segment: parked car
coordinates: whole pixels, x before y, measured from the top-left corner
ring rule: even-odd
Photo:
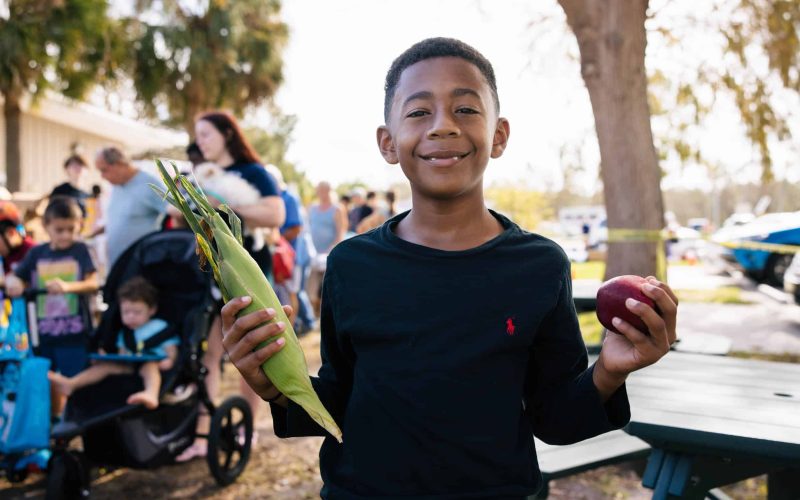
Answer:
[[[555,239],[554,241],[561,246],[569,259],[573,262],[586,262],[588,259],[588,254],[585,243],[581,240],[572,238],[574,239]]]
[[[793,296],[796,303],[800,306],[800,253],[796,253],[793,258],[790,265],[787,269],[784,275],[784,290]]]
[[[793,212],[765,214],[746,224],[723,227],[712,235],[711,241],[718,244],[715,256],[739,268],[748,276],[757,281],[781,287],[785,273],[794,255],[770,249],[736,248],[736,244],[761,243],[788,245],[800,245],[800,211]]]

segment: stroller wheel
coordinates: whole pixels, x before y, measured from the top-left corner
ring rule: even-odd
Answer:
[[[8,467],[6,471],[6,477],[10,483],[16,483],[24,481],[28,475],[28,471],[26,468],[20,469],[15,469],[13,465]]]
[[[88,465],[82,455],[76,452],[68,451],[62,453],[54,454],[50,460],[48,466],[46,496],[46,500],[62,500],[88,498],[90,482]]]
[[[233,483],[244,470],[249,459],[253,429],[252,413],[246,400],[238,396],[234,396],[225,400],[213,413],[208,440],[207,460],[210,471],[219,485],[224,486]]]

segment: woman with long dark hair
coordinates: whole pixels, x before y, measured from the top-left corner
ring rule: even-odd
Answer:
[[[265,170],[258,156],[243,134],[235,118],[229,112],[217,110],[200,114],[195,123],[195,140],[205,160],[223,168],[226,175],[237,175],[258,190],[261,196],[257,203],[244,205],[236,204],[234,200],[225,200],[242,220],[244,227],[250,230],[279,228],[285,220],[285,207],[275,180]],[[219,393],[220,375],[220,363],[223,353],[221,337],[221,324],[217,315],[212,325],[203,362],[207,369],[206,385],[210,398],[215,399]],[[244,245],[268,277],[271,269],[271,258],[268,247],[254,248],[255,240],[251,237],[244,237]],[[178,457],[176,461],[185,461],[197,457],[206,456],[207,440],[198,439]],[[264,403],[241,379],[240,389],[250,405],[255,420],[258,408]],[[197,434],[208,434],[210,421],[206,414],[198,417]]]

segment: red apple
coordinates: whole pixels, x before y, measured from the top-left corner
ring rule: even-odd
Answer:
[[[643,333],[649,334],[647,327],[640,317],[628,309],[625,304],[626,299],[632,298],[655,308],[654,301],[642,292],[641,286],[647,279],[634,275],[623,275],[611,279],[602,284],[597,293],[596,314],[601,324],[607,329],[616,333],[621,333],[612,325],[612,318],[618,317],[630,324]]]

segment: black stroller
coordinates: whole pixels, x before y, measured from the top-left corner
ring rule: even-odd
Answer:
[[[53,454],[48,467],[47,498],[85,497],[89,495],[90,466],[152,468],[174,463],[174,458],[192,443],[196,436],[195,427],[201,403],[212,419],[208,440],[207,462],[213,476],[220,485],[230,484],[243,472],[249,458],[253,428],[252,414],[246,400],[237,396],[228,398],[218,407],[208,397],[204,382],[206,370],[201,361],[214,307],[210,274],[199,270],[195,238],[191,231],[174,230],[152,233],[140,239],[120,257],[111,270],[103,290],[105,301],[108,306],[92,339],[93,347],[104,347],[107,352],[113,352],[121,322],[116,297],[116,288],[135,275],[143,276],[159,289],[160,295],[157,316],[176,326],[181,334],[179,354],[172,370],[162,374],[161,403],[156,410],[147,410],[141,406],[126,404],[127,395],[143,389],[139,375],[113,375],[97,384],[75,392],[68,401],[62,421],[52,427]],[[198,390],[189,392],[189,397],[170,398],[176,387],[194,384]],[[76,436],[82,436],[83,451],[70,449],[67,444]]]

